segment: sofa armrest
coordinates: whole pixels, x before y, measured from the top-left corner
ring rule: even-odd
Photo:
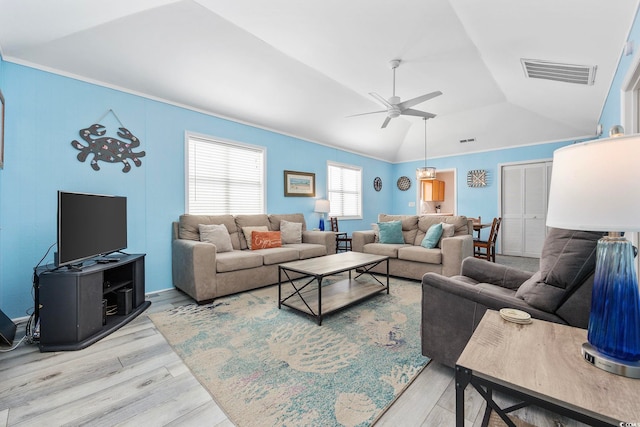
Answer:
[[[462,264],[461,275],[466,276],[478,282],[489,283],[505,288],[513,289],[517,289],[520,285],[533,276],[533,273],[494,263],[472,257],[463,260]]]
[[[499,310],[506,307],[515,308],[528,312],[535,318],[558,323],[566,323],[556,315],[530,307],[525,301],[510,294],[497,286],[491,286],[484,283],[472,284],[454,277],[445,277],[436,273],[426,273],[422,279],[422,313],[421,324],[422,354],[448,366],[453,367],[487,309]]]
[[[442,239],[441,243],[442,259],[442,275],[449,277],[460,274],[461,270],[461,264],[465,258],[473,256],[473,237],[470,235],[460,235]]]
[[[373,230],[366,230],[362,231],[354,231],[352,234],[352,251],[359,252],[363,252],[363,246],[370,243],[374,243],[375,239],[375,235]]]
[[[336,234],[332,232],[317,231],[311,230],[306,230],[302,232],[302,242],[305,243],[319,244],[325,246],[327,255],[334,254],[336,253]]]
[[[213,300],[216,296],[216,248],[214,244],[184,239],[174,239],[172,242],[172,277],[174,286],[183,291],[193,298],[199,303],[204,303]]]

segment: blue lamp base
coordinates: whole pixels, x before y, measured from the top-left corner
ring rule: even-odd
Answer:
[[[319,222],[319,227],[318,227],[320,231],[324,231],[325,229],[325,223],[324,218],[322,215]]]
[[[597,246],[597,257],[588,330],[588,349],[583,348],[583,355],[586,360],[601,368],[625,376],[637,375],[632,378],[640,378],[640,293],[634,263],[634,249],[631,243],[616,232],[599,240]]]

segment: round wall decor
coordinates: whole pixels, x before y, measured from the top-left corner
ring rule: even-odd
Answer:
[[[483,187],[487,186],[487,170],[470,170],[467,175],[467,185],[470,187]]]
[[[397,186],[401,191],[405,191],[409,189],[411,186],[411,179],[406,176],[401,176],[398,180],[397,182]]]
[[[375,177],[373,183],[374,190],[379,192],[382,188],[382,181],[380,177]]]

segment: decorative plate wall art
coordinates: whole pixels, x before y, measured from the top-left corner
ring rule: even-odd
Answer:
[[[411,186],[411,179],[406,176],[401,176],[398,180],[397,182],[397,186],[401,191],[405,191],[409,189]]]
[[[486,170],[470,170],[467,175],[467,183],[469,187],[483,187],[487,186],[488,182],[488,175]]]
[[[375,177],[373,183],[374,190],[380,192],[382,188],[382,181],[380,177]]]

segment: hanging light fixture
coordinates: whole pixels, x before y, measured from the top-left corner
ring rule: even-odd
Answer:
[[[434,180],[436,177],[436,169],[433,167],[427,167],[427,128],[426,124],[427,118],[423,118],[424,122],[424,129],[425,127],[424,134],[424,167],[416,168],[416,178],[419,180]]]

